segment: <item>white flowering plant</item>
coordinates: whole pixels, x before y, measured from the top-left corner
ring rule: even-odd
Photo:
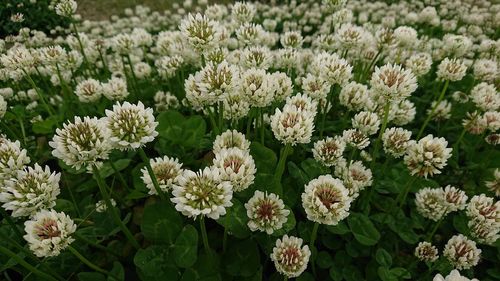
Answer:
[[[9,19],[19,30],[0,39],[0,275],[7,280],[282,280],[385,281],[408,280],[500,280],[500,245],[500,111],[499,76],[500,46],[500,5],[492,1],[379,1],[353,0],[241,2],[210,5],[206,0],[174,2],[168,10],[158,11],[139,5],[107,20],[94,21],[80,14],[75,0],[51,0],[50,9],[70,25],[45,32],[28,28],[31,18],[9,5]]]

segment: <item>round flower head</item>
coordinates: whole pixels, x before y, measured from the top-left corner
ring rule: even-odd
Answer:
[[[274,90],[274,100],[279,101],[281,101],[287,98],[292,94],[293,90],[293,84],[291,78],[287,76],[287,74],[280,72],[275,72],[269,75],[271,76],[269,77],[274,85],[273,84]]]
[[[53,139],[49,144],[53,148],[52,155],[61,160],[67,165],[79,169],[83,166],[90,171],[92,167],[99,164],[100,160],[107,159],[111,148],[109,141],[109,132],[102,119],[92,118],[86,116],[82,118],[77,116],[73,123],[69,122],[64,124],[63,129],[57,129]]]
[[[488,81],[492,81],[497,78],[498,73],[498,69],[497,62],[493,60],[487,59],[478,59],[474,64],[473,69],[473,73],[476,79],[481,80]]]
[[[405,66],[409,69],[417,76],[422,76],[426,74],[430,71],[432,64],[432,56],[427,53],[417,53],[408,58],[405,63]]]
[[[435,120],[441,121],[449,119],[451,116],[451,103],[446,100],[442,100],[441,102],[437,103],[437,101],[433,101],[431,104],[430,108],[426,111],[429,116],[432,113],[432,118]],[[432,112],[432,108],[436,108],[435,109],[433,113]]]
[[[411,122],[415,119],[416,114],[416,110],[415,106],[412,102],[407,99],[404,100],[398,103],[396,103],[389,113],[389,117],[392,122],[396,125],[401,126],[405,125]],[[378,112],[380,116],[382,113],[382,107],[379,107],[380,111]],[[393,118],[391,118],[392,116],[393,114]]]
[[[156,178],[158,182],[160,189],[165,192],[171,189],[176,182],[176,177],[180,175],[183,172],[182,165],[177,158],[170,158],[167,156],[162,157],[164,158],[160,157],[154,159],[150,159],[150,164]],[[157,195],[157,192],[155,188],[152,179],[145,167],[141,169],[142,174],[141,178],[150,192],[147,192],[151,195]]]
[[[200,52],[205,49],[214,47],[219,40],[221,36],[221,28],[219,23],[215,21],[210,19],[204,15],[198,14],[194,15],[190,14],[185,18],[181,22],[179,28],[188,41],[194,48]]]
[[[288,144],[295,145],[299,143],[309,143],[314,129],[314,115],[308,111],[303,111],[292,105],[284,107],[283,111],[276,109],[275,114],[271,116],[271,128],[276,138],[284,144]]]
[[[111,48],[117,53],[121,55],[126,55],[131,53],[134,49],[138,47],[137,42],[130,34],[122,33],[111,38]]]
[[[454,269],[455,270],[452,270],[448,276],[444,277],[440,274],[437,274],[433,279],[433,281],[480,281],[477,279],[468,279],[467,277],[461,276],[458,270]]]
[[[372,103],[367,86],[356,82],[351,82],[342,87],[339,96],[340,105],[341,104],[345,106],[350,110],[353,111],[359,111],[370,107],[370,103]]]
[[[498,133],[495,133],[487,135],[484,139],[486,142],[487,143],[494,146],[500,144],[500,134]]]
[[[76,226],[69,216],[62,212],[57,212],[53,210],[40,210],[29,220],[24,223],[26,233],[23,237],[27,242],[31,251],[38,257],[48,257],[57,256],[75,240],[71,236],[76,230]]]
[[[304,79],[303,77],[302,84],[302,89],[304,93],[311,97],[315,99],[321,99],[326,98],[330,90],[331,85],[319,76],[318,76],[308,73]],[[346,84],[346,86],[341,89],[343,89],[348,86]]]
[[[103,200],[99,200],[95,205],[95,211],[99,213],[102,213],[106,211],[107,210],[107,206],[105,201]],[[114,207],[116,206],[116,201],[112,198],[110,198],[111,205]]]
[[[380,120],[377,114],[375,113],[370,112],[366,111],[362,111],[362,112],[356,114],[352,119],[352,127],[367,135],[372,135],[378,132],[380,125]]]
[[[243,67],[247,69],[254,68],[267,70],[271,66],[272,62],[272,54],[270,50],[266,47],[260,46],[251,46],[246,48],[242,51],[240,59],[240,63]]]
[[[486,187],[498,197],[500,197],[500,169],[496,168],[494,172],[494,178],[490,181],[485,181],[485,183]]]
[[[280,40],[281,45],[286,48],[299,48],[301,47],[303,42],[303,38],[300,32],[294,31],[289,31],[282,34]]]
[[[230,65],[225,61],[221,62],[223,63],[217,64],[209,63],[200,71],[196,75],[197,85],[201,95],[210,97],[214,102],[222,100],[226,97],[228,93],[234,91],[238,82],[239,72],[236,66]]]
[[[483,82],[477,85],[472,89],[470,94],[473,102],[479,108],[484,111],[490,111],[488,110],[494,111],[500,109],[500,95],[497,91],[494,85]]]
[[[350,129],[348,130],[344,130],[343,133],[342,137],[346,144],[361,150],[367,147],[370,143],[370,141],[368,137],[363,133],[358,130],[354,129]]]
[[[455,57],[461,57],[467,54],[472,46],[472,41],[467,37],[462,35],[450,34],[445,34],[443,38],[443,41],[442,45],[444,53]]]
[[[457,269],[469,269],[478,264],[480,258],[481,250],[476,247],[476,243],[470,240],[466,237],[461,234],[452,237],[447,243],[443,251],[443,254],[452,265]]]
[[[315,116],[317,113],[317,102],[308,96],[303,94],[298,93],[297,95],[291,96],[286,99],[286,106],[293,106],[302,111],[307,111],[311,113]]]
[[[223,106],[224,111],[223,115],[224,119],[229,120],[238,120],[248,115],[250,108],[250,104],[246,98],[238,91],[235,91],[228,93],[224,100],[224,108]]]
[[[15,177],[18,171],[24,169],[25,165],[29,163],[30,159],[27,155],[27,151],[21,148],[19,141],[12,142],[6,138],[2,135],[0,135],[0,185],[2,185],[3,181]]]
[[[121,78],[116,77],[112,77],[107,83],[102,83],[102,93],[107,99],[112,100],[116,100],[120,101],[125,99],[129,94],[127,87],[126,81]]]
[[[155,65],[157,70],[159,74],[163,79],[167,79],[171,78],[175,75],[177,70],[181,67],[184,62],[184,60],[181,56],[175,55],[173,56],[163,56],[159,58],[155,61]]]
[[[335,175],[341,178],[345,186],[349,191],[349,196],[353,199],[357,198],[360,192],[372,184],[372,174],[371,170],[365,167],[361,161],[352,161],[348,164],[343,158],[335,164]]]
[[[348,83],[352,76],[352,66],[344,59],[335,54],[328,54],[324,53],[316,56],[316,62],[320,67],[320,76],[331,85],[337,84],[342,86]]]
[[[451,212],[465,209],[467,205],[467,200],[468,198],[464,191],[461,190],[455,187],[449,185],[444,188],[444,197],[447,204],[447,210]]]
[[[243,72],[241,76],[240,86],[240,90],[243,94],[249,101],[252,106],[257,107],[263,107],[268,106],[272,102],[274,97],[273,95],[274,91],[273,84],[271,80],[270,76],[264,69],[258,69],[252,68]]]
[[[479,221],[483,221],[491,225],[496,225],[494,226],[500,227],[500,201],[496,201],[491,197],[489,197],[483,194],[473,196],[467,206],[466,212],[468,217],[479,220]]]
[[[155,129],[158,124],[155,120],[152,108],[145,108],[143,104],[140,102],[136,105],[126,102],[122,104],[118,103],[113,106],[113,110],[106,110],[106,118],[105,122],[107,127],[110,131],[111,135],[109,139],[113,146],[121,150],[134,149],[139,148],[149,142],[153,141],[158,134]]]
[[[444,192],[442,188],[427,188],[422,189],[417,192],[415,202],[417,207],[417,211],[424,217],[430,219],[434,221],[438,221],[444,217],[450,210],[447,209],[448,205],[446,201]]]
[[[7,102],[4,97],[0,95],[0,120],[4,116],[7,110],[7,106],[8,106]]]
[[[427,135],[427,136],[412,144],[408,148],[407,153],[404,158],[405,163],[409,169],[411,174],[425,177],[426,178],[435,174],[440,174],[442,169],[447,165],[447,161],[451,156],[452,149],[447,147],[448,142],[443,138],[435,138],[431,135]]]
[[[48,209],[54,207],[56,203],[55,201],[60,192],[59,183],[60,173],[52,173],[46,165],[45,170],[36,163],[33,168],[29,167],[23,170],[17,171],[16,177],[4,181],[4,186],[1,190],[0,195],[0,202],[3,203],[2,207],[6,210],[12,211],[12,217],[20,217],[31,216],[41,209]]]
[[[413,73],[409,70],[404,69],[399,65],[387,64],[381,67],[375,67],[375,71],[373,72],[370,84],[373,90],[384,97],[388,99],[402,100],[410,96],[417,88],[417,82]]]
[[[348,189],[343,185],[342,181],[329,175],[322,175],[317,178],[312,180],[305,186],[305,190],[302,194],[302,205],[305,210],[309,220],[323,224],[332,225],[336,225],[342,220],[346,218],[349,214],[349,210],[352,199],[349,195]]]
[[[500,225],[496,224],[492,224],[487,221],[482,220],[479,218],[473,218],[468,222],[468,226],[470,230],[471,235],[477,242],[489,245],[493,245],[500,237]]]
[[[291,212],[285,208],[285,205],[278,195],[271,193],[263,192],[256,190],[253,196],[245,205],[247,211],[247,215],[249,219],[248,226],[251,231],[264,231],[268,234],[273,234],[273,232],[282,228],[283,224],[287,222],[288,216]]]
[[[213,153],[216,154],[220,153],[224,149],[234,148],[238,148],[249,153],[250,151],[250,141],[246,140],[245,135],[235,130],[228,130],[217,136],[213,144]]]
[[[216,154],[212,164],[219,170],[220,174],[221,180],[231,182],[232,187],[234,192],[245,190],[254,182],[256,170],[254,161],[252,157],[247,151],[232,147],[234,148],[223,149]]]
[[[412,132],[401,128],[393,127],[385,130],[382,136],[384,151],[389,154],[396,158],[399,158],[405,154],[408,148],[408,146],[412,144],[411,137]]]
[[[233,195],[231,183],[223,180],[222,182],[218,168],[206,168],[196,173],[189,170],[184,170],[182,174],[177,177],[177,183],[173,188],[171,201],[175,204],[175,208],[185,216],[197,218],[199,216],[205,216],[213,219],[217,219],[222,215],[226,215],[226,208],[232,206],[231,200]]]
[[[156,111],[159,112],[165,111],[169,109],[174,109],[178,108],[180,104],[179,101],[176,96],[173,95],[169,92],[157,91],[154,97]]]
[[[303,240],[297,237],[284,235],[282,239],[278,239],[271,255],[270,254],[271,259],[274,263],[277,271],[282,274],[289,278],[299,277],[305,270],[307,267],[311,254],[308,245],[302,246]]]
[[[336,37],[339,42],[340,46],[345,50],[354,49],[360,49],[366,45],[366,41],[370,39],[366,31],[361,27],[347,23],[346,24],[342,24],[336,32]]]
[[[242,45],[245,46],[255,46],[260,44],[263,40],[265,33],[264,29],[263,28],[260,24],[250,23],[244,23],[236,30],[236,34],[238,42]]]
[[[231,13],[232,19],[239,23],[251,22],[256,12],[256,8],[255,7],[252,3],[244,2],[236,2],[233,6],[231,10]]]
[[[438,257],[438,252],[437,248],[430,243],[428,242],[420,242],[415,249],[415,255],[420,261],[429,262],[433,262],[437,260],[439,256]]]
[[[75,14],[75,13],[77,9],[77,2],[73,0],[59,0],[57,4],[54,9],[57,15],[64,17],[70,17]]]
[[[75,90],[75,93],[78,98],[80,102],[87,103],[95,102],[101,98],[103,92],[103,88],[100,82],[94,79],[90,78],[79,83],[78,84]]]
[[[344,140],[340,137],[330,138],[332,137],[328,137],[324,139],[318,141],[314,144],[313,153],[314,159],[324,165],[329,167],[334,165],[342,155],[345,149],[346,144]]]
[[[455,58],[452,59],[446,58],[438,65],[437,76],[440,80],[459,81],[465,76],[467,70],[467,66],[460,60]]]
[[[417,41],[418,40],[417,36],[418,36],[417,32],[414,28],[407,26],[399,26],[399,27],[395,29],[393,35],[395,40],[400,46],[404,47],[408,47],[414,45]]]

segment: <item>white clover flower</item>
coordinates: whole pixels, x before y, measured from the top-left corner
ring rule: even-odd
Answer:
[[[125,80],[121,78],[115,77],[113,77],[105,83],[102,83],[102,94],[108,99],[113,101],[115,100],[120,101],[125,99],[129,94],[128,90],[127,89],[127,84]]]
[[[343,131],[342,137],[346,144],[361,150],[367,147],[370,143],[370,141],[368,137],[363,133],[358,130],[354,129],[349,129]]]
[[[265,107],[271,104],[273,100],[275,91],[274,87],[274,83],[272,83],[271,77],[264,69],[258,69],[252,68],[245,71],[241,74],[241,78],[239,91],[241,91],[245,97],[249,100],[250,104],[255,107]]]
[[[338,136],[334,138],[328,137],[319,141],[315,142],[314,147],[312,150],[315,160],[328,167],[333,166],[342,156],[346,146],[345,142],[342,138]]]
[[[199,216],[205,216],[213,219],[217,219],[226,214],[226,208],[232,206],[231,200],[233,195],[232,188],[230,182],[221,180],[219,169],[206,167],[206,168],[196,173],[189,170],[184,170],[182,174],[177,177],[177,183],[173,188],[171,201],[175,204],[175,208],[185,216],[197,218]]]
[[[106,211],[107,210],[107,206],[105,200],[99,200],[95,205],[95,211],[99,213],[102,213]],[[114,207],[116,206],[116,201],[112,198],[110,198],[111,205]]]
[[[158,182],[161,191],[165,192],[171,190],[177,182],[176,178],[183,173],[182,165],[177,158],[171,158],[167,156],[162,157],[158,157],[150,160],[150,164],[154,174]],[[142,174],[141,178],[148,189],[148,194],[153,195],[158,195],[150,175],[146,167],[141,169]]]
[[[235,130],[228,130],[217,136],[213,144],[213,154],[217,154],[224,149],[234,148],[238,148],[249,153],[250,151],[250,143],[245,137],[245,135]]]
[[[486,196],[485,194],[482,194],[473,196],[467,206],[466,213],[468,217],[482,221],[494,226],[500,227],[500,201],[495,201],[494,198]]]
[[[247,224],[251,231],[264,231],[269,235],[282,228],[283,224],[287,222],[290,211],[286,209],[284,204],[277,194],[264,192],[256,190],[254,194],[245,205],[249,221]]]
[[[442,169],[447,165],[447,161],[451,156],[452,149],[447,147],[448,142],[443,138],[435,138],[431,135],[430,134],[409,146],[406,154],[404,158],[404,161],[412,175],[416,175],[427,178],[427,176],[432,176],[435,174],[440,174]]]
[[[438,254],[438,250],[435,246],[428,242],[419,242],[419,243],[415,249],[414,255],[421,261],[428,262],[433,262],[437,260],[439,256]]]
[[[243,23],[236,31],[236,35],[238,42],[239,43],[244,46],[256,46],[261,44],[264,39],[265,35],[265,32],[263,28],[260,24],[250,23]]]
[[[470,240],[466,237],[461,234],[452,236],[445,246],[443,252],[443,256],[457,269],[469,269],[473,267],[478,264],[480,258],[481,250],[476,247],[476,243]]]
[[[303,77],[302,84],[302,89],[304,93],[315,99],[321,99],[326,98],[330,90],[331,85],[319,76],[314,75],[310,73],[308,73],[304,79]],[[344,89],[350,84],[348,84],[341,89]]]
[[[437,103],[437,101],[433,101],[430,107],[427,111],[428,116],[432,113],[432,109],[435,108],[434,113],[433,111],[432,118],[435,120],[441,121],[449,119],[451,116],[451,106],[452,106],[450,102],[446,100],[442,100],[441,102]]]
[[[183,65],[184,61],[182,57],[178,55],[173,55],[175,56],[162,56],[156,59],[155,62],[156,69],[161,77],[164,79],[168,79],[174,77],[176,73],[177,70]]]
[[[412,132],[404,129],[396,127],[387,128],[383,134],[382,137],[384,151],[389,154],[396,158],[399,158],[405,154],[409,146],[412,144],[411,137]]]
[[[352,77],[352,67],[345,59],[341,58],[336,54],[322,53],[315,58],[316,62],[315,62],[319,67],[321,77],[330,84],[333,85],[337,84],[341,86],[347,84]]]
[[[283,111],[277,108],[274,115],[270,116],[271,122],[271,128],[276,138],[284,144],[290,144],[293,146],[300,143],[304,144],[310,142],[314,128],[314,114],[308,111],[303,111],[292,105],[288,105],[283,108]]]
[[[38,257],[48,257],[57,256],[75,240],[71,236],[76,230],[76,226],[71,218],[63,212],[57,212],[53,210],[40,210],[29,220],[24,223],[26,233],[23,237],[28,243],[30,250]]]
[[[196,82],[201,95],[210,97],[214,102],[224,100],[227,94],[236,90],[236,87],[239,81],[239,72],[236,66],[230,65],[224,60],[222,63],[218,64],[209,63],[195,75],[197,82]]]
[[[442,47],[445,54],[454,56],[455,57],[461,57],[467,54],[472,46],[472,41],[467,37],[462,35],[450,34],[445,34],[443,38],[443,42]]]
[[[330,175],[322,175],[317,178],[312,180],[305,186],[305,190],[302,194],[302,205],[305,210],[309,220],[323,224],[332,225],[337,225],[342,220],[346,218],[349,214],[349,210],[352,199],[349,195],[349,190],[344,185],[341,180],[334,178]]]
[[[55,206],[55,201],[60,192],[59,183],[60,173],[51,172],[47,165],[44,169],[36,163],[33,168],[31,167],[17,171],[16,177],[4,181],[4,185],[0,191],[0,202],[3,203],[2,207],[6,210],[12,211],[12,217],[20,217],[31,216],[41,209],[49,209]]]
[[[371,185],[373,181],[372,177],[372,173],[370,169],[365,167],[361,161],[353,161],[353,160],[349,163],[343,158],[336,162],[335,167],[335,175],[341,178],[343,182],[345,187],[349,190],[349,196],[353,199],[357,198],[362,190]]]
[[[480,243],[483,243],[489,245],[493,245],[500,237],[500,226],[497,224],[492,224],[487,221],[482,220],[479,218],[472,218],[468,223],[469,228],[471,233],[470,233],[473,238]]]
[[[154,140],[158,133],[155,129],[158,124],[155,120],[152,108],[145,108],[141,102],[135,105],[128,102],[122,104],[118,103],[113,106],[113,110],[105,110],[106,116],[105,123],[111,134],[109,141],[111,142],[112,146],[121,150],[136,149]]]
[[[138,62],[133,65],[134,76],[135,75],[137,79],[144,79],[150,76],[152,71],[152,70],[151,66],[147,63],[143,62]]]
[[[221,180],[231,182],[232,187],[234,192],[242,191],[248,188],[254,182],[256,171],[255,163],[249,152],[235,147],[231,148],[223,149],[216,153],[212,164],[219,170]]]
[[[366,111],[364,111],[357,113],[352,119],[352,127],[367,135],[372,135],[377,133],[379,129],[380,125],[380,120],[377,114],[375,113],[370,112]]]
[[[214,47],[220,39],[222,31],[219,23],[215,21],[210,19],[206,16],[198,13],[197,15],[187,14],[189,15],[180,22],[179,28],[188,41],[197,51],[201,52],[202,50]]]
[[[254,5],[254,4],[247,2],[236,2],[233,6],[231,10],[231,13],[232,19],[239,23],[243,23],[252,21],[256,13],[256,9]]]
[[[370,108],[372,103],[367,86],[356,82],[351,82],[342,87],[339,96],[340,105],[341,104],[345,106],[352,111],[357,111]]]
[[[373,72],[370,84],[373,90],[378,94],[389,100],[401,100],[410,96],[417,88],[417,83],[416,78],[412,72],[403,68],[399,65],[387,64],[381,67],[375,67],[375,71]]]
[[[296,31],[288,31],[283,33],[280,37],[280,41],[281,45],[285,48],[296,48],[296,49],[301,47],[304,39],[300,32]]]
[[[158,91],[157,93],[156,91],[154,98],[153,98],[155,102],[155,108],[157,112],[160,112],[165,111],[171,109],[175,109],[179,107],[180,103],[176,96],[172,95],[170,92]]]
[[[461,190],[455,187],[448,185],[444,188],[444,197],[447,204],[447,210],[451,212],[465,209],[467,205],[467,200],[468,198],[464,191]]]
[[[464,276],[461,276],[459,271],[455,269],[453,270],[447,275],[449,276],[444,277],[440,274],[438,274],[431,280],[434,281],[480,281],[475,278],[471,279],[470,279]]]
[[[456,81],[460,81],[465,75],[467,70],[467,66],[461,60],[454,58],[452,59],[446,58],[441,61],[442,62],[438,65],[438,69],[436,73],[438,78],[442,80]]]
[[[415,202],[417,207],[417,211],[424,217],[430,219],[434,221],[438,221],[443,218],[446,214],[450,212],[448,205],[445,199],[444,189],[440,188],[431,188],[427,187],[420,190],[416,193],[416,197]]]
[[[500,108],[500,95],[496,88],[493,84],[489,84],[485,82],[482,82],[473,87],[470,93],[472,100],[475,104],[479,108],[484,111],[490,111],[488,110],[495,111]]]
[[[485,181],[485,184],[487,188],[491,191],[498,197],[500,197],[500,169],[496,168],[494,172],[494,178],[490,181]]]
[[[416,53],[407,59],[405,63],[405,66],[412,71],[415,75],[419,77],[424,75],[428,73],[430,70],[433,62],[432,59],[431,55],[427,53]]]
[[[274,90],[274,100],[277,101],[282,101],[289,97],[293,92],[293,83],[290,77],[288,77],[286,73],[280,72],[275,72],[271,74],[270,73],[269,79],[272,81]]]
[[[103,93],[103,88],[102,84],[98,81],[94,79],[90,78],[82,81],[77,84],[75,91],[75,93],[81,103],[89,103],[94,102],[100,99]]]
[[[77,116],[73,122],[69,122],[64,124],[62,129],[56,129],[56,133],[49,145],[53,148],[52,155],[61,160],[67,165],[78,169],[84,167],[91,171],[92,167],[98,165],[102,160],[107,159],[112,145],[109,143],[110,133],[106,127],[104,120],[100,119],[87,117],[82,118]]]
[[[481,80],[494,82],[492,81],[497,78],[499,73],[498,72],[498,65],[497,61],[488,59],[479,59],[477,60],[476,60],[473,66],[473,73],[476,79]]]
[[[400,46],[405,47],[409,47],[415,44],[418,40],[418,36],[417,32],[414,28],[407,26],[400,26],[394,30],[393,35],[395,40]]]
[[[246,48],[241,52],[240,57],[239,63],[246,69],[254,68],[267,70],[271,66],[272,62],[272,54],[268,47],[261,46],[251,46]]]
[[[308,245],[302,246],[303,240],[299,238],[292,236],[284,235],[281,239],[277,239],[276,244],[270,256],[275,265],[277,271],[287,277],[292,278],[300,276],[304,272],[307,267],[311,254]]]
[[[2,186],[4,181],[16,176],[17,172],[24,169],[25,165],[26,165],[30,162],[30,158],[27,155],[27,149],[22,149],[19,141],[15,141],[13,142],[9,140],[4,136],[0,134],[0,186]]]
[[[17,14],[12,14],[10,18],[10,21],[16,23],[20,23],[24,21],[24,14],[20,13],[15,13]]]
[[[54,66],[54,65],[58,64],[60,65],[67,55],[67,53],[61,46],[57,45],[53,46],[43,47],[39,49],[38,50],[39,59],[44,63]]]
[[[57,15],[65,17],[70,17],[75,14],[75,13],[77,9],[77,2],[73,0],[60,0],[57,4],[54,9]]]
[[[336,32],[336,37],[341,47],[346,50],[353,49],[361,49],[366,46],[370,38],[367,32],[364,28],[354,25],[350,23],[345,23],[347,24],[342,24]]]

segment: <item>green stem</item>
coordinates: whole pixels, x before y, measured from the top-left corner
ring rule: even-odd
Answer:
[[[316,222],[313,227],[312,233],[311,234],[310,243],[312,254],[311,263],[312,267],[313,275],[316,276],[315,259],[315,252],[316,254],[315,247],[315,241],[317,237],[318,227],[319,229],[319,224],[320,223]]]
[[[223,238],[223,244],[222,242],[223,248],[223,252],[225,252],[227,247],[228,228],[229,222],[229,209],[226,209],[225,222]]]
[[[97,168],[94,165],[93,170],[94,176],[95,176],[101,193],[104,199],[107,206],[107,210],[111,211],[112,216],[115,221],[119,226],[122,231],[134,248],[138,249],[142,248],[140,246],[128,228],[124,224],[121,220],[116,210],[113,206],[111,202],[110,197],[108,193],[106,185],[99,172]]]
[[[419,131],[417,135],[416,140],[419,140],[428,124],[434,115],[435,112],[441,101],[443,100],[444,96],[449,84],[449,80],[446,80],[440,95],[435,105],[432,109],[430,113],[427,117]]]
[[[123,186],[124,188],[128,188],[128,184],[127,183],[117,168],[113,161],[110,160],[109,162],[115,174],[118,178],[118,179]]]
[[[18,255],[14,253],[8,249],[0,245],[0,253],[9,257],[16,261],[17,263],[31,272],[36,275],[45,280],[55,281],[59,281],[57,279],[51,276],[50,275],[39,270],[27,262]]]
[[[388,123],[388,119],[390,108],[390,101],[387,101],[384,107],[384,114],[382,126],[379,132],[379,134],[375,144],[374,150],[372,154],[372,166],[375,161],[378,155],[378,151],[380,146],[380,141],[381,143],[382,136],[386,128]]]
[[[53,111],[46,101],[44,96],[28,72],[23,69],[23,71],[27,80],[34,89],[41,101],[43,105],[46,109],[50,116],[54,116],[54,112]]]
[[[291,144],[287,143],[283,149],[281,155],[280,153],[280,158],[275,172],[275,176],[274,177],[277,182],[281,182],[281,179],[285,168],[286,160],[287,157],[291,150],[292,149]]]
[[[431,241],[432,239],[432,238],[441,224],[444,218],[444,214],[443,217],[440,219],[439,220],[435,225],[430,233],[427,238],[426,241]]]
[[[161,200],[165,201],[167,199],[165,195],[161,189],[158,183],[157,178],[151,166],[149,157],[148,157],[142,147],[139,150],[139,154],[141,158],[145,164],[148,172],[151,178],[155,189],[159,196]]]
[[[68,247],[69,251],[79,259],[85,264],[92,269],[96,271],[104,274],[118,281],[119,281],[119,279],[111,274],[111,273],[101,268],[90,261],[81,254],[74,248],[70,245]]]
[[[259,108],[260,120],[260,140],[262,145],[265,145],[265,139],[264,128],[265,128],[263,112],[262,108]]]
[[[79,240],[80,240],[88,244],[92,247],[102,250],[118,258],[120,258],[120,256],[106,247],[88,239],[85,237],[80,235],[75,232],[73,235]]]
[[[22,238],[23,236],[22,232],[20,231],[18,227],[12,219],[10,215],[1,207],[0,208],[0,214],[1,214],[3,218],[5,218],[7,222],[15,233],[17,237]]]
[[[72,22],[71,26],[72,26],[74,32],[78,42],[83,58],[84,62],[89,73],[93,71],[91,69],[90,67],[89,60],[88,60],[85,52],[84,47],[77,29],[75,22]]]
[[[199,220],[200,222],[200,229],[202,236],[202,238],[205,250],[208,253],[206,254],[210,254],[210,248],[208,240],[208,237],[204,220],[204,216],[201,216]]]
[[[404,189],[404,192],[401,200],[398,200],[397,206],[401,208],[406,199],[410,190],[411,186],[414,182],[416,179],[417,178],[412,176],[410,180],[407,183]]]

